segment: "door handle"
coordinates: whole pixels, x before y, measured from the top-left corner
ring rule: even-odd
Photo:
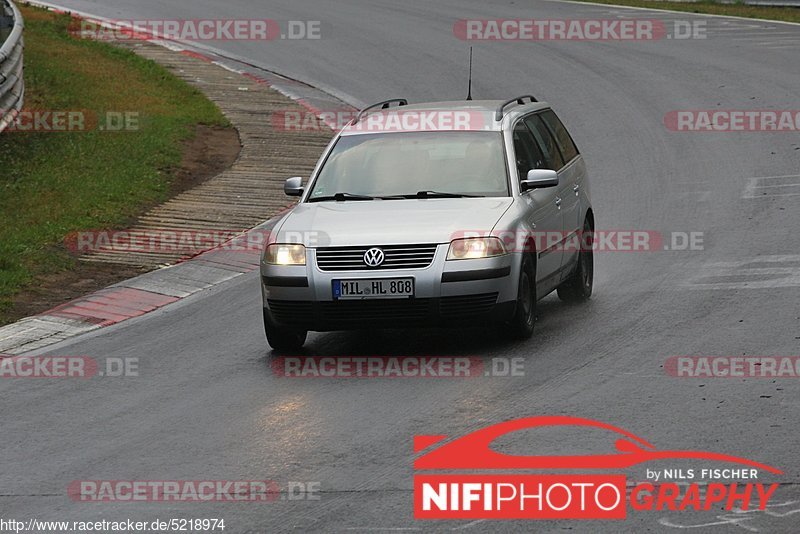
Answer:
[[[573,187],[573,190],[576,194],[577,195],[580,189],[580,185],[579,184],[575,184]]]
[[[556,206],[560,208],[562,201],[563,200],[559,197],[558,196],[555,200],[555,202]]]

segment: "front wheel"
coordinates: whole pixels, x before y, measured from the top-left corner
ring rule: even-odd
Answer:
[[[561,284],[557,289],[558,296],[562,301],[571,302],[582,302],[587,300],[591,297],[593,288],[593,230],[588,218],[584,223],[582,232],[583,232],[577,266],[575,271],[572,276]]]
[[[518,287],[518,294],[514,316],[507,325],[509,333],[514,337],[518,339],[527,339],[533,334],[536,317],[536,303],[535,270],[533,262],[529,255],[524,255],[522,263]]]
[[[305,342],[307,337],[307,331],[303,330],[294,330],[274,325],[270,320],[268,311],[265,307],[263,310],[265,334],[269,345],[275,350],[280,352],[293,351],[301,349]]]

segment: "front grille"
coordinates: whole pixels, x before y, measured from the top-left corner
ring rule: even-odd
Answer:
[[[498,292],[484,294],[446,297],[441,298],[440,303],[440,312],[443,318],[458,318],[476,315],[480,315],[490,311],[497,301]]]
[[[414,322],[424,321],[429,315],[430,309],[430,299],[393,299],[391,300],[361,300],[320,302],[320,310],[323,321],[340,324],[347,324],[356,325],[362,323],[389,322],[395,323]]]
[[[335,247],[319,248],[316,252],[318,268],[323,271],[370,270],[403,269],[418,269],[428,267],[432,262],[437,248],[437,244],[424,244],[422,245],[395,245],[375,246],[384,252],[385,258],[383,263],[377,267],[368,267],[364,261],[364,255],[372,246]]]
[[[275,321],[283,325],[302,329],[343,330],[377,327],[434,326],[438,324],[451,325],[466,321],[474,320],[484,325],[497,300],[498,292],[475,295],[434,298],[320,301],[316,302],[268,299],[268,307]]]

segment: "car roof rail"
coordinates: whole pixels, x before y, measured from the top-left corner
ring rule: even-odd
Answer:
[[[533,96],[531,95],[524,95],[511,99],[505,102],[498,107],[495,113],[495,121],[501,121],[504,115],[504,108],[510,105],[515,103],[521,105],[525,104],[524,99],[530,99],[530,103],[534,103],[539,101]]]
[[[407,99],[401,98],[397,98],[393,99],[390,99],[373,104],[361,110],[355,118],[352,123],[354,125],[359,122],[359,120],[371,110],[380,107],[381,109],[385,109],[389,108],[391,103],[397,103],[401,106],[409,105]]]

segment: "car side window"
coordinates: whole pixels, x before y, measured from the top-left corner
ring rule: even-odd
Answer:
[[[535,139],[530,131],[530,128],[526,127],[529,132],[530,142],[530,149],[532,160],[532,169],[547,169],[548,167],[546,158],[539,143]]]
[[[564,166],[564,161],[554,138],[542,120],[538,115],[530,115],[523,120],[530,129],[543,152],[547,169],[558,171]]]
[[[569,162],[579,154],[579,152],[566,128],[556,115],[551,109],[541,113],[541,117],[554,135],[565,161]]]
[[[525,180],[529,170],[537,168],[537,158],[536,154],[538,150],[534,151],[535,142],[530,132],[523,122],[519,122],[514,126],[513,133],[513,138],[515,158],[517,168],[520,180]]]

